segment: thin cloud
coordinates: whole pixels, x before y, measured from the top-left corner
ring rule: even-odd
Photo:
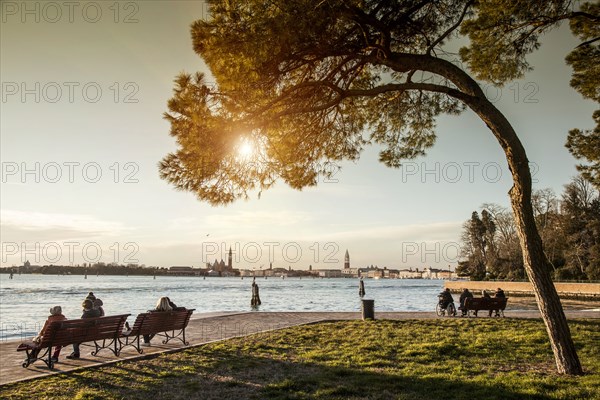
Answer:
[[[75,232],[80,232],[84,234],[111,235],[120,235],[131,229],[125,227],[121,222],[100,220],[92,215],[33,212],[27,212],[15,210],[0,210],[0,216],[3,227],[12,227],[20,230],[31,231],[46,231],[51,230]]]
[[[344,231],[336,231],[320,234],[314,237],[304,239],[309,240],[348,240],[364,238],[362,239],[392,239],[397,240],[402,239],[414,241],[443,241],[441,240],[456,241],[459,237],[463,222],[457,222],[452,221],[448,222],[432,223],[402,225],[380,226],[372,226]]]
[[[204,219],[207,227],[217,227],[221,229],[228,228],[237,229],[241,226],[257,226],[261,227],[270,226],[288,226],[309,221],[314,218],[305,212],[295,212],[282,210],[273,212],[261,211],[252,212],[246,211],[233,214],[215,214],[208,216]]]

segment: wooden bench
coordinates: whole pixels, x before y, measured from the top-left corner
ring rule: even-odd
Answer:
[[[96,318],[78,319],[52,322],[47,326],[41,341],[37,342],[30,341],[24,342],[17,348],[17,351],[26,351],[27,358],[22,365],[25,368],[37,360],[43,360],[51,370],[55,367],[51,359],[52,347],[59,346],[63,347],[77,343],[94,342],[95,350],[90,354],[97,355],[100,350],[107,348],[118,357],[120,351],[119,338],[122,332],[126,319],[131,314],[123,314]],[[102,344],[98,344],[101,340]]]
[[[123,347],[130,346],[134,347],[140,354],[144,352],[140,346],[140,337],[146,335],[159,335],[165,338],[162,343],[166,344],[172,339],[178,339],[185,345],[189,344],[185,338],[185,330],[188,324],[194,309],[182,309],[184,310],[164,311],[151,311],[137,315],[136,319],[130,331],[122,333],[119,340],[120,344],[120,351]]]
[[[504,316],[503,310],[505,310],[508,298],[485,298],[481,297],[479,298],[466,298],[464,304],[463,311],[467,313],[467,315],[469,311],[474,311],[474,315],[477,316],[477,312],[480,310],[488,310],[491,317],[492,312],[496,311],[498,315]]]

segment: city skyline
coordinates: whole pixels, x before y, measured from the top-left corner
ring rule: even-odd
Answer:
[[[227,260],[215,258],[214,262],[199,266],[192,266],[174,265],[166,268],[150,266],[105,264],[100,262],[73,266],[55,265],[32,265],[27,259],[22,266],[4,267],[0,268],[0,273],[9,273],[12,280],[14,274],[30,274],[34,273],[48,275],[84,275],[86,280],[88,274],[107,275],[145,275],[205,277],[266,277],[274,277],[279,278],[308,276],[326,278],[422,279],[453,279],[457,277],[450,267],[444,269],[428,267],[413,267],[398,268],[377,265],[351,266],[349,251],[345,251],[343,268],[336,265],[330,265],[326,268],[315,268],[311,265],[306,268],[298,268],[275,266],[270,262],[268,266],[261,264],[258,268],[240,265],[234,266],[234,258],[231,246],[227,254]]]
[[[426,156],[405,163],[400,170],[389,169],[378,162],[378,147],[368,147],[358,163],[343,162],[341,170],[315,187],[298,192],[280,183],[273,189],[227,207],[214,207],[198,202],[192,194],[176,191],[158,177],[158,162],[176,146],[162,115],[173,90],[173,80],[180,71],[210,73],[192,49],[189,25],[206,14],[206,6],[200,1],[155,2],[121,3],[119,10],[97,2],[101,14],[93,14],[89,6],[62,10],[61,19],[38,3],[37,10],[3,9],[1,38],[2,104],[1,133],[2,187],[1,202],[2,266],[18,265],[28,259],[34,264],[56,263],[77,264],[93,261],[132,263],[161,266],[206,264],[226,243],[248,265],[273,264],[291,268],[343,265],[345,249],[351,249],[354,264],[402,267],[426,265],[440,268],[455,267],[462,225],[481,204],[493,202],[509,207],[507,194],[512,182],[501,149],[483,123],[471,113],[438,117],[438,141]],[[529,58],[534,70],[519,80],[499,89],[483,83],[486,93],[513,124],[528,153],[536,189],[551,187],[558,196],[575,173],[576,161],[563,146],[569,128],[591,128],[594,102],[584,100],[568,85],[571,73],[563,58],[577,44],[566,25],[544,37],[541,49]]]

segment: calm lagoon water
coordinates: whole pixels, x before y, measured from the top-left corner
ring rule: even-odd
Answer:
[[[47,317],[49,308],[59,304],[67,318],[79,318],[81,314],[81,303],[90,290],[103,301],[106,314],[130,313],[130,323],[138,313],[153,308],[159,296],[168,296],[179,306],[196,309],[195,313],[244,311],[250,311],[251,287],[252,278],[183,277],[121,276],[69,276],[35,275],[15,275],[11,280],[7,274],[0,274],[0,340],[18,339],[35,335]],[[358,279],[342,278],[257,278],[262,302],[259,311],[359,311],[361,303],[358,294]],[[375,311],[432,311],[437,301],[437,294],[442,290],[443,280],[417,280],[365,279],[366,299],[375,299]]]

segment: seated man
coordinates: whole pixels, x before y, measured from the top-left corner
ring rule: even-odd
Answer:
[[[447,309],[448,305],[454,302],[454,301],[449,288],[446,288],[445,290],[441,292],[438,296],[440,304],[440,305],[443,309]]]
[[[497,288],[497,290],[494,295],[494,298],[506,298],[504,291],[500,288]],[[500,317],[500,310],[496,310],[495,315],[496,317]],[[490,318],[492,313],[490,309]]]
[[[465,308],[465,302],[467,298],[473,298],[473,294],[466,288],[465,287],[463,291],[461,294],[459,299],[460,303],[460,307],[459,308],[462,312],[462,316],[466,316],[467,315],[467,311]]]
[[[82,319],[89,318],[94,318],[102,316],[98,309],[94,309],[94,305],[92,300],[90,298],[86,298],[82,303],[83,313],[81,317]],[[73,352],[65,358],[69,359],[76,359],[80,358],[80,352],[79,343],[75,343],[73,346]]]

